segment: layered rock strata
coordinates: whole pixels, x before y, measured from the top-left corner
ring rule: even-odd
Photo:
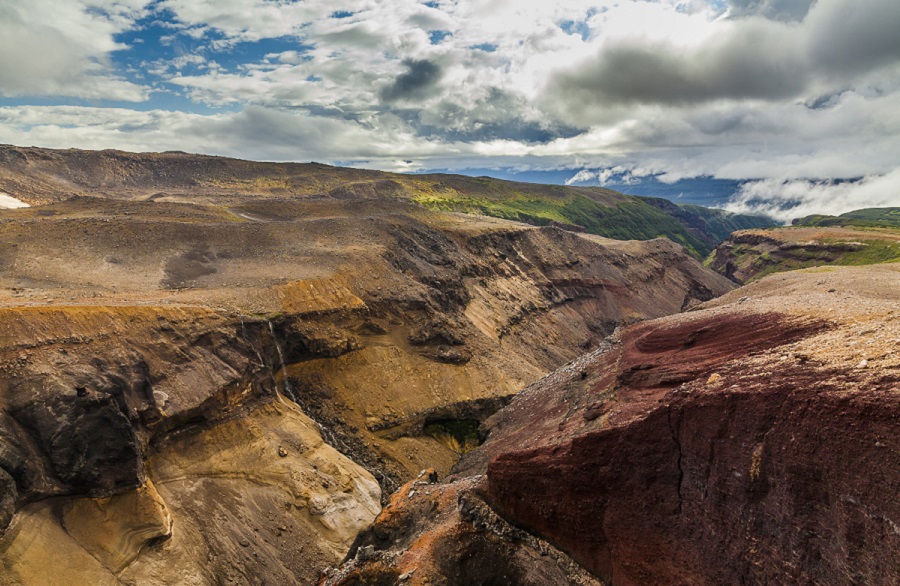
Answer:
[[[746,230],[735,232],[727,239],[718,245],[706,261],[709,267],[740,284],[774,273],[807,268],[821,268],[826,271],[829,265],[857,266],[900,261],[900,229],[893,227],[816,227],[798,226],[766,230]]]

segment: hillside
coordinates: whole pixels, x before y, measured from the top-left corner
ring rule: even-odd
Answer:
[[[705,232],[711,235],[716,244],[727,239],[731,233],[739,230],[769,228],[775,228],[777,223],[764,216],[758,216],[735,214],[719,209],[707,208],[695,205],[684,205],[679,206],[703,220]]]
[[[845,213],[838,216],[814,215],[795,220],[792,224],[799,226],[815,226],[824,227],[828,226],[890,228],[900,228],[900,208],[868,208]]]
[[[571,187],[511,182],[488,178],[438,174],[404,175],[316,164],[262,163],[174,152],[137,154],[114,151],[55,150],[6,146],[0,146],[0,191],[32,205],[56,202],[78,195],[133,201],[143,200],[224,204],[249,194],[260,200],[318,197],[412,201],[430,209],[485,215],[538,225],[562,224],[608,238],[649,240],[663,235],[686,247],[696,258],[704,258],[725,236],[722,225],[763,227],[773,225],[769,220],[751,216],[734,216],[693,206],[680,208],[663,200],[626,195],[601,188]]]

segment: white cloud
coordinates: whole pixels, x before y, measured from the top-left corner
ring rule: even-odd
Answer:
[[[632,169],[619,165],[597,170],[583,169],[579,171],[565,182],[566,185],[595,181],[601,185],[609,184],[613,178],[616,184],[636,184],[640,177],[647,175],[638,171],[636,174]]]
[[[122,78],[113,70],[109,60],[110,52],[126,48],[114,41],[114,35],[127,30],[143,12],[149,0],[114,1],[92,0],[4,0],[0,5],[0,96],[59,96],[92,99],[112,99],[130,101],[144,101],[147,97],[147,90]]]
[[[740,192],[724,207],[728,210],[739,213],[764,214],[788,224],[792,219],[814,214],[836,215],[863,208],[900,206],[900,168],[886,174],[866,177],[859,181],[843,182],[794,180],[790,181],[768,180],[751,182],[743,185]]]
[[[188,30],[199,31],[218,30],[232,43],[247,41],[255,41],[266,38],[274,38],[296,34],[305,23],[324,18],[333,11],[341,9],[341,2],[286,2],[262,0],[165,0],[159,4],[159,8],[171,11]]]

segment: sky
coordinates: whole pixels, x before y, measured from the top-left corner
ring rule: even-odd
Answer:
[[[580,185],[659,186],[730,185],[716,203],[734,211],[767,213],[783,221],[811,213],[839,213],[863,207],[900,206],[900,2],[896,0],[355,0],[1,0],[0,5],[0,142],[25,146],[142,151],[178,150],[259,160],[319,162],[403,172],[441,170]]]

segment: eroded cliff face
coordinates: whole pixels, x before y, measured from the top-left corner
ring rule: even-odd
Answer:
[[[506,522],[484,502],[484,476],[479,476],[448,484],[436,484],[438,474],[428,469],[396,492],[370,529],[360,535],[349,554],[347,562],[339,568],[330,568],[320,582],[320,586],[344,586],[360,584],[404,584],[409,586],[424,585],[513,584],[525,586],[601,586],[602,583],[562,552],[543,540]]]
[[[792,272],[769,277],[689,312],[623,328],[595,350],[532,385],[482,425],[488,441],[462,459],[449,481],[428,488],[438,503],[456,493],[455,503],[433,507],[463,517],[473,501],[481,502],[499,517],[563,553],[609,584],[763,584],[767,583],[890,584],[900,581],[900,509],[896,495],[900,480],[900,446],[896,434],[900,408],[900,272],[894,264],[869,268],[836,268],[828,272]],[[362,539],[372,548],[356,555],[332,575],[332,584],[364,583],[367,572],[409,572],[414,560],[431,557],[433,536],[455,530],[458,520],[422,522],[409,504],[390,519],[381,517]],[[498,535],[491,524],[470,522],[456,547]],[[415,583],[463,584],[443,571],[422,563]],[[484,552],[465,557],[468,563],[488,567],[517,567],[518,553],[508,553],[500,563]],[[520,551],[525,541],[508,532],[497,551]],[[379,541],[400,526],[399,537]]]
[[[704,269],[670,241],[618,242],[546,228],[425,211],[404,202],[321,198],[262,202],[235,196],[218,203],[112,202],[88,197],[0,214],[0,528],[0,566],[12,584],[77,583],[308,583],[346,554],[357,534],[377,516],[384,496],[428,466],[444,474],[459,459],[458,445],[425,427],[486,419],[524,386],[597,344],[619,324],[678,311],[731,289],[728,281]]]
[[[309,581],[317,577],[316,561],[338,558],[380,509],[380,489],[373,476],[322,441],[317,427],[296,405],[275,394],[271,362],[274,352],[265,321],[246,322],[199,307],[51,307],[4,308],[2,345],[4,413],[0,465],[14,482],[7,486],[5,518],[12,519],[0,543],[0,562],[10,583],[211,583],[227,577]]]

